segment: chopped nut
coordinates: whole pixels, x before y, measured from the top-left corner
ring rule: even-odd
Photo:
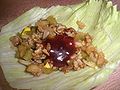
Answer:
[[[104,59],[104,54],[101,52],[98,53],[97,65],[100,67],[102,67],[106,62],[105,57]]]
[[[75,60],[74,60],[73,64],[74,62],[74,70],[79,70],[80,68],[84,68],[85,64],[79,59]]]
[[[81,47],[82,45],[82,43],[80,42],[75,42],[75,47]]]
[[[63,34],[65,29],[67,28],[63,25],[59,24],[58,25],[56,32],[59,34]]]
[[[28,44],[32,47],[34,47],[35,44],[34,43],[32,39],[32,38],[29,37],[28,40]]]
[[[41,54],[42,52],[42,48],[40,46],[38,49],[34,51],[36,55],[37,54]]]
[[[61,71],[63,69],[61,67],[57,69]]]
[[[94,56],[97,60],[98,56],[98,53],[96,52],[95,51]]]
[[[47,50],[48,49],[44,49],[42,50],[43,52],[44,53],[49,56],[50,55]]]
[[[45,30],[44,30],[42,39],[43,37],[43,39],[47,38],[48,34],[49,36],[49,31]]]
[[[82,41],[82,45],[85,46],[86,44],[86,42],[84,41]]]
[[[49,26],[55,33],[57,29],[57,26],[55,25],[51,25]]]
[[[57,29],[56,33],[59,34],[63,34],[64,33],[64,29],[62,27],[61,29]]]
[[[33,34],[32,37],[33,41],[38,43],[42,43],[42,40],[41,42],[42,34],[41,36],[36,34]]]
[[[86,59],[81,60],[87,65],[94,68],[96,67],[96,64],[94,62],[85,60]]]
[[[39,20],[36,24],[37,27],[38,25],[38,28],[41,32],[42,29],[40,28],[47,27],[48,24],[49,26],[49,22],[46,20]]]
[[[47,51],[50,51],[51,50],[51,46],[50,43],[47,43],[47,48],[46,46]]]
[[[85,39],[87,43],[91,43],[92,41],[92,37],[88,34],[86,34]]]
[[[73,28],[69,28],[64,30],[66,31],[64,33],[71,37],[75,37],[76,33]]]
[[[80,60],[82,59],[77,59],[77,61],[80,67],[82,68],[86,65]]]
[[[36,43],[36,49],[42,48],[41,49],[43,48],[43,44]]]
[[[97,59],[94,55],[95,52],[93,52],[89,54],[91,60],[96,63],[97,61]]]
[[[46,54],[42,54],[40,57],[41,61],[42,59],[46,59],[47,55],[46,57]]]
[[[71,57],[71,59],[75,59],[77,56],[77,54],[73,54]]]
[[[78,54],[77,52],[77,59],[82,59],[82,56],[80,51]]]
[[[77,61],[74,61],[74,65],[73,63],[74,67],[74,70],[79,70],[80,68]]]
[[[86,52],[89,54],[94,51],[95,51],[95,47],[92,45],[88,45],[90,46],[86,47]]]
[[[53,70],[55,71],[58,70],[58,67],[53,66]]]
[[[67,63],[69,67],[73,68],[73,64],[74,60],[70,59],[72,60],[68,60]]]
[[[27,66],[26,71],[27,72],[28,72],[36,76],[37,76],[41,75],[43,71],[42,70],[42,65],[35,64],[31,64]]]
[[[82,51],[86,51],[86,46],[85,45],[81,47]]]
[[[58,26],[57,30],[62,29],[66,29],[66,26],[61,24],[58,24]]]
[[[86,41],[86,46],[90,46],[91,44],[92,43],[87,43]]]
[[[73,32],[65,32],[68,36],[73,37],[75,36],[75,33]]]
[[[57,34],[53,31],[52,30],[48,36],[49,39],[54,38],[56,35]]]
[[[36,54],[37,53],[32,53],[33,59],[36,60],[40,60],[42,53]]]
[[[73,68],[67,67],[69,66],[65,66],[61,68],[61,71],[65,72],[63,73],[67,73]]]
[[[35,63],[42,64],[42,61],[39,59],[40,60],[34,59],[35,61]]]
[[[80,29],[84,29],[86,25],[82,22],[80,21],[78,21],[76,22],[78,26]]]
[[[47,33],[47,37],[50,38],[54,38],[52,37],[56,36],[56,34],[54,30],[55,29],[53,29],[49,27],[45,27],[42,29],[44,30],[42,31]],[[49,33],[49,34],[48,35],[48,33]]]
[[[14,36],[10,37],[10,40],[15,47],[19,45],[20,43],[20,38],[17,36]]]

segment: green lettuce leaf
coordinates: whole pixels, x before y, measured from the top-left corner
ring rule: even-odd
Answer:
[[[42,8],[36,7],[30,10],[13,21],[3,27],[1,32],[0,35],[0,49],[1,47],[0,54],[0,64],[3,70],[6,79],[12,87],[20,89],[45,90],[88,90],[95,86],[100,84],[104,82],[113,71],[115,69],[116,69],[120,61],[120,54],[119,56],[120,50],[120,29],[120,24],[119,26],[120,20],[120,12],[118,12],[116,6],[113,6],[111,1],[101,0],[90,0],[77,5],[59,6],[54,6],[50,8]],[[11,48],[10,47],[9,37],[10,37],[20,31],[26,26],[30,24],[34,24],[35,22],[41,18],[44,18],[50,15],[53,15],[57,20],[58,22],[63,24],[67,26],[68,27],[72,27],[79,31],[87,32],[94,37],[93,43],[98,49],[103,51],[108,62],[104,67],[100,69],[98,68],[93,68],[87,67],[78,71],[72,71],[66,74],[63,73],[58,71],[52,73],[48,75],[42,75],[39,77],[33,77],[33,76],[29,74],[24,72],[25,68],[24,66],[18,63],[16,58],[14,57],[15,53],[13,49]],[[85,23],[86,27],[82,30],[79,29],[76,23],[77,20],[79,20],[84,23]]]

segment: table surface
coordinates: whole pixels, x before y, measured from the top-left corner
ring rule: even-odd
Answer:
[[[53,5],[62,5],[75,4],[83,1],[85,0],[23,0],[25,1],[21,0],[1,0],[0,3],[0,28],[9,22],[13,20],[17,17],[25,12],[30,9],[34,7],[35,6],[45,7],[49,7]],[[96,88],[94,89],[97,90],[120,90],[120,65],[110,76],[108,80],[104,83]],[[0,70],[0,90],[18,90],[16,89],[11,88],[5,79],[4,75],[3,74],[1,67]],[[120,0],[112,0],[114,4],[117,4],[118,5],[118,9],[120,9]]]

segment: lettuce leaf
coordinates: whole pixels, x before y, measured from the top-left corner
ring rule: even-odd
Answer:
[[[120,50],[120,29],[120,24],[119,26],[120,20],[120,12],[118,11],[117,10],[116,6],[113,6],[111,1],[101,0],[90,0],[77,5],[59,6],[53,6],[49,8],[44,8],[36,7],[30,10],[19,17],[13,21],[3,27],[1,32],[0,35],[0,42],[1,40],[0,46],[1,50],[0,51],[0,64],[3,70],[6,79],[12,87],[20,89],[44,90],[88,90],[91,88],[104,82],[113,71],[115,69],[116,69],[120,61],[120,54],[119,56]],[[11,48],[10,47],[9,37],[10,37],[20,31],[26,26],[30,24],[34,24],[35,22],[41,18],[44,18],[50,15],[53,15],[57,20],[58,22],[63,24],[67,26],[68,27],[72,27],[76,29],[78,31],[88,32],[90,35],[94,36],[93,44],[99,49],[103,51],[108,62],[104,67],[100,69],[98,68],[93,68],[87,67],[78,71],[72,71],[66,74],[64,74],[61,72],[57,71],[48,75],[42,75],[39,77],[33,77],[33,76],[29,74],[24,72],[25,68],[24,66],[18,63],[16,58],[14,57],[15,53],[13,49]],[[77,20],[79,20],[84,23],[85,23],[86,26],[83,31],[79,29],[76,23]]]

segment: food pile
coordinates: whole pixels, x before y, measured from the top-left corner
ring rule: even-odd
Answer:
[[[65,73],[69,72],[70,71],[76,71],[86,67],[94,67],[92,68],[98,67],[102,67],[106,64],[107,60],[106,60],[104,55],[102,51],[98,51],[92,44],[92,39],[94,38],[87,33],[85,33],[77,31],[70,27],[71,28],[68,28],[65,26],[59,23],[57,23],[56,19],[52,16],[50,16],[45,19],[40,19],[40,20],[36,22],[34,26],[30,25],[24,28],[23,31],[14,36],[10,37],[10,40],[15,48],[16,53],[15,57],[18,58],[18,62],[26,66],[26,67],[25,71],[35,76],[39,76],[42,74],[47,74],[52,73],[52,72],[57,70],[62,71]],[[77,21],[77,23],[81,29],[85,27],[85,25],[79,21]]]

